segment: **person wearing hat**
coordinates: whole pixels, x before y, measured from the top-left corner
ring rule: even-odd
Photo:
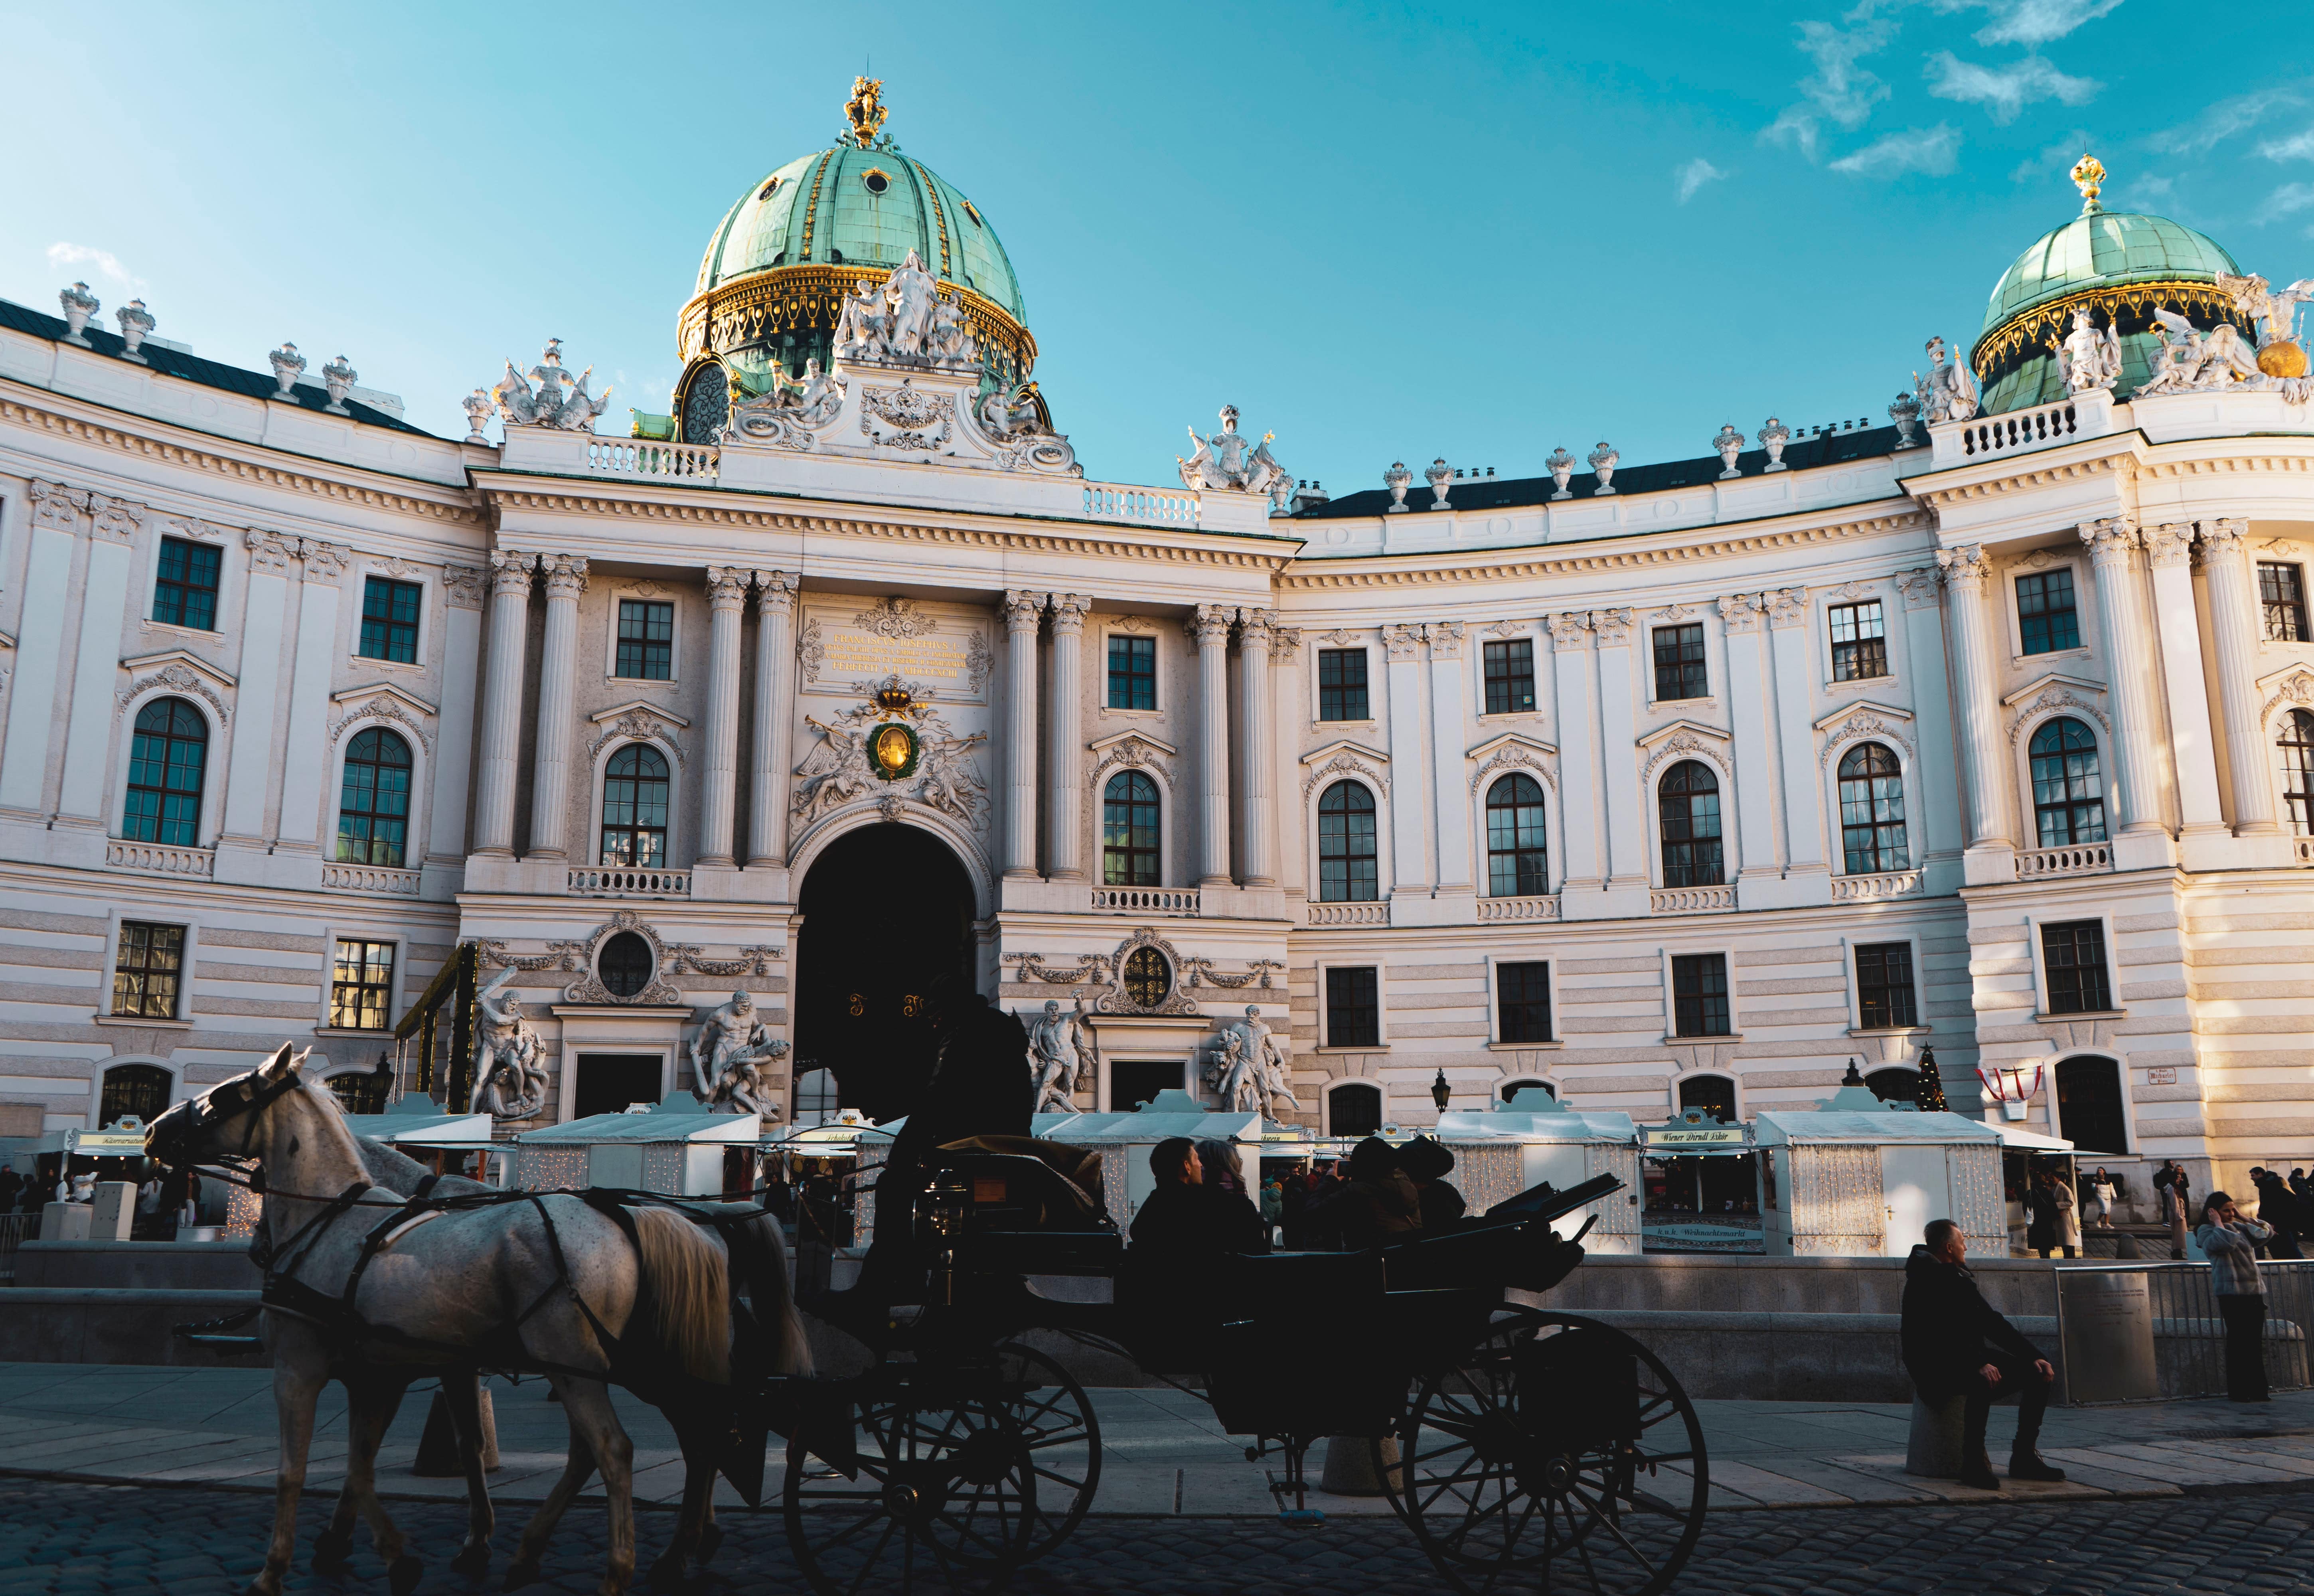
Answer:
[[[1423,1231],[1421,1195],[1399,1165],[1399,1153],[1379,1136],[1369,1136],[1356,1146],[1347,1160],[1349,1181],[1336,1200],[1344,1248],[1355,1251],[1414,1238]]]
[[[1441,1233],[1454,1228],[1466,1213],[1466,1204],[1459,1190],[1444,1178],[1456,1167],[1453,1152],[1427,1135],[1418,1135],[1398,1152],[1398,1167],[1414,1186],[1418,1196],[1422,1227],[1426,1234]]]

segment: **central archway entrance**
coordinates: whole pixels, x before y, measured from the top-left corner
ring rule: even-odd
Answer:
[[[934,981],[949,972],[971,979],[974,892],[966,870],[950,848],[931,833],[905,824],[878,824],[853,832],[835,841],[811,867],[802,885],[793,1001],[793,1065],[795,1079],[822,1067],[835,1075],[840,1104],[881,1122],[907,1113],[931,1069],[935,1049],[925,996]]]

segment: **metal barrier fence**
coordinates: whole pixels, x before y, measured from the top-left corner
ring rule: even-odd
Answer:
[[[0,1283],[13,1283],[18,1247],[23,1240],[37,1239],[40,1215],[35,1212],[0,1213]]]
[[[2053,1272],[2057,1288],[2059,1336],[2070,1363],[2082,1362],[2081,1379],[2068,1381],[2071,1401],[2098,1401],[2096,1362],[2140,1349],[2150,1355],[2160,1398],[2225,1395],[2225,1327],[2206,1263],[2151,1263],[2062,1266]],[[2314,1330],[2314,1260],[2273,1260],[2259,1263],[2267,1309],[2263,1342],[2267,1380],[2274,1391],[2314,1387],[2314,1373],[2310,1373],[2309,1336]],[[2134,1294],[2120,1276],[2142,1278],[2145,1329],[2135,1329]],[[2116,1335],[2138,1340],[2136,1349],[2110,1339]],[[2142,1337],[2150,1331],[2151,1348],[2143,1348]],[[2085,1308],[2096,1322],[2085,1322]]]

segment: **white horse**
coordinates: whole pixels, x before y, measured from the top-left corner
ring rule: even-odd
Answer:
[[[239,1158],[258,1164],[268,1189],[261,1244],[271,1258],[261,1334],[272,1356],[282,1443],[274,1526],[264,1569],[250,1583],[250,1596],[277,1596],[291,1556],[318,1392],[332,1375],[394,1394],[423,1372],[470,1377],[479,1366],[541,1368],[560,1395],[574,1435],[573,1459],[522,1539],[509,1583],[534,1574],[545,1536],[588,1476],[599,1468],[606,1486],[611,1546],[598,1596],[619,1596],[634,1570],[631,1443],[608,1398],[609,1380],[676,1371],[677,1383],[731,1384],[730,1268],[741,1266],[769,1336],[768,1360],[776,1372],[801,1371],[807,1356],[771,1233],[772,1258],[741,1257],[707,1235],[683,1216],[656,1206],[630,1210],[634,1241],[619,1221],[576,1195],[554,1193],[402,1221],[367,1246],[401,1201],[375,1184],[332,1098],[304,1079],[287,1045],[263,1065],[161,1115],[148,1130],[148,1152],[177,1168]],[[422,1568],[376,1500],[369,1467],[390,1408],[371,1397],[351,1450],[367,1457],[358,1484],[350,1460],[347,1493],[368,1519],[397,1596],[412,1590]],[[685,1525],[705,1521],[691,1500],[707,1488],[686,1482]],[[478,1458],[468,1466],[470,1495],[480,1489]]]

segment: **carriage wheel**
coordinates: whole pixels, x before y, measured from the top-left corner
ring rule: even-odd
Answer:
[[[1020,1428],[1002,1404],[985,1395],[962,1396],[900,1381],[861,1398],[858,1406],[858,1477],[848,1481],[790,1444],[783,1497],[789,1544],[805,1577],[821,1596],[945,1590],[973,1581],[992,1586],[1021,1563],[1035,1522],[1036,1469]]]
[[[1391,1500],[1434,1563],[1461,1590],[1479,1596],[1513,1588],[1650,1596],[1665,1591],[1691,1555],[1702,1526],[1709,1490],[1704,1436],[1691,1403],[1664,1365],[1642,1345],[1611,1327],[1570,1315],[1521,1310],[1499,1318],[1453,1368],[1426,1378],[1395,1436],[1404,1464],[1376,1456]]]
[[[997,1347],[997,1400],[1018,1427],[1030,1453],[1040,1498],[1022,1563],[1035,1561],[1057,1546],[1077,1528],[1094,1499],[1102,1463],[1099,1423],[1085,1392],[1056,1360],[1032,1347],[1011,1341]]]

